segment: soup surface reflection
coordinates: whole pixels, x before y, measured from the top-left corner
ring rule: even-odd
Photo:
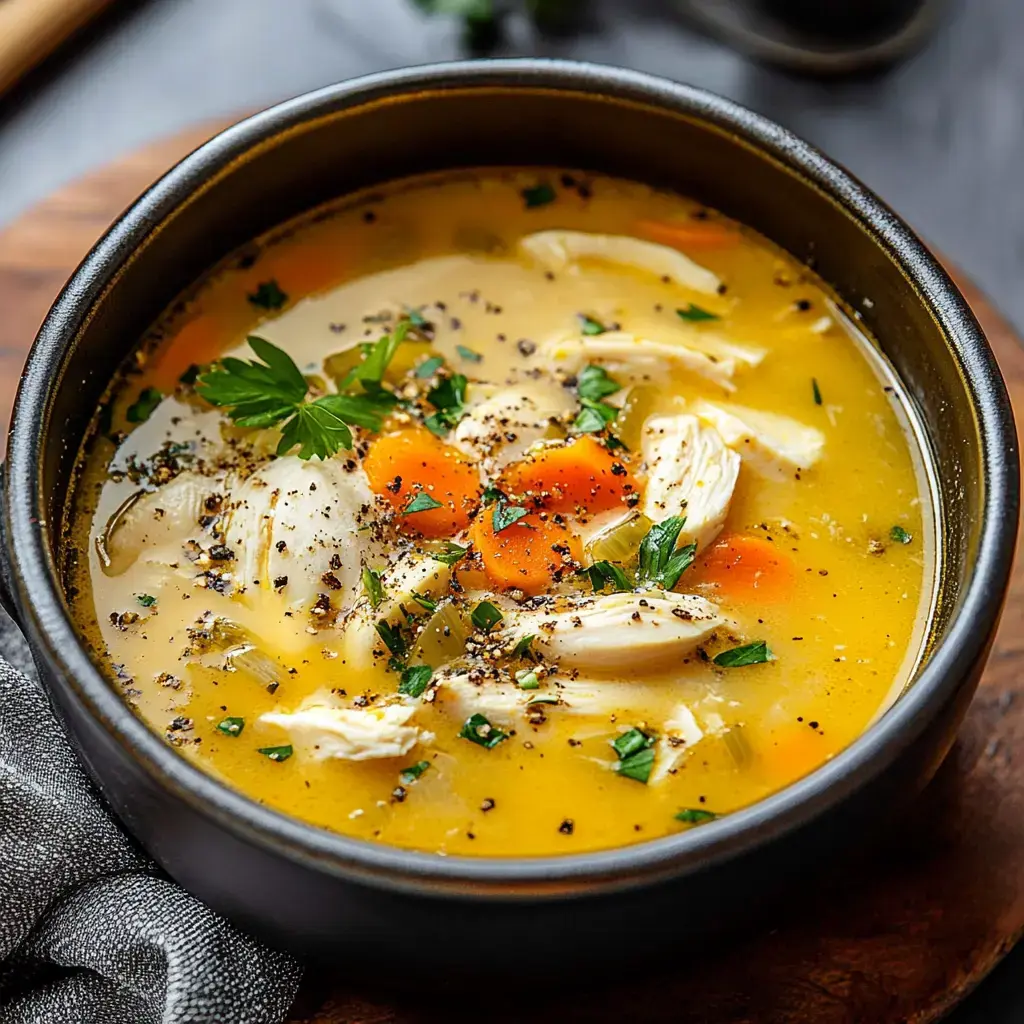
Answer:
[[[902,396],[879,356],[808,271],[745,229],[685,199],[633,183],[536,169],[423,178],[355,199],[262,240],[215,271],[145,339],[97,420],[70,511],[75,615],[126,701],[185,757],[254,799],[305,820],[354,836],[440,853],[495,856],[570,853],[634,843],[709,823],[799,779],[851,743],[910,679],[925,630],[933,585],[933,519]]]

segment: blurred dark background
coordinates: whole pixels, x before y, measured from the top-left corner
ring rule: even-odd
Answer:
[[[1024,0],[947,0],[935,28],[914,52],[883,71],[825,80],[805,77],[757,62],[692,28],[670,0],[590,0],[583,24],[568,36],[541,36],[524,18],[511,18],[495,55],[565,56],[632,67],[703,86],[756,109],[806,137],[843,163],[899,211],[922,235],[975,279],[1021,330],[1024,324]],[[61,184],[147,142],[203,121],[238,115],[315,87],[376,70],[463,56],[460,27],[453,19],[426,17],[401,0],[121,0],[0,99],[0,228]],[[1024,1019],[1024,953],[1019,948],[950,1020],[958,1024],[1017,1024]]]

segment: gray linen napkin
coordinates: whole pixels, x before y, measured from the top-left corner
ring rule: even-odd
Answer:
[[[160,874],[110,815],[77,762],[30,667],[31,662],[13,625],[0,611],[0,651],[12,664],[0,660],[0,1023],[5,1024],[276,1024],[284,1019],[297,990],[302,970],[293,959],[264,947],[237,930]]]

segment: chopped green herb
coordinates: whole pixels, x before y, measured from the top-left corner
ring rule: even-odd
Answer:
[[[433,356],[423,361],[415,370],[415,376],[420,379],[430,379],[444,364],[444,359],[440,356]]]
[[[288,300],[288,296],[279,286],[276,280],[272,279],[258,284],[256,291],[248,295],[249,302],[258,307],[269,310],[277,310],[283,307]]]
[[[531,645],[536,636],[534,633],[523,637],[518,641],[514,648],[512,653],[513,657],[532,658]]]
[[[483,714],[476,713],[467,719],[457,737],[466,739],[487,749],[492,749],[507,738],[507,733],[492,725]]]
[[[428,552],[431,558],[444,564],[450,566],[456,563],[466,555],[468,551],[468,547],[461,546],[451,541],[446,541],[440,551],[432,551]]]
[[[654,742],[652,738],[639,729],[633,727],[613,741],[612,745],[620,759],[624,759],[638,752],[651,746]]]
[[[587,575],[595,593],[603,591],[610,586],[613,592],[628,592],[634,588],[623,570],[617,565],[608,561],[602,560],[582,569],[581,574]]]
[[[617,417],[618,409],[606,403],[582,398],[581,403],[582,407],[573,424],[573,429],[580,433],[592,433],[601,431]]]
[[[820,406],[823,404],[821,392],[816,378],[812,378],[812,392],[814,401],[816,405]]]
[[[406,507],[401,514],[406,516],[421,512],[428,511],[442,507],[442,503],[438,501],[425,492],[419,492],[411,499]]]
[[[460,344],[456,346],[456,350],[459,356],[464,360],[472,362],[480,362],[483,358],[482,354]]]
[[[408,320],[410,325],[415,328],[420,329],[430,326],[430,322],[425,318],[419,310],[407,310],[405,315]]]
[[[152,387],[147,387],[142,391],[137,399],[126,411],[126,417],[129,423],[141,423],[148,420],[162,400],[163,396],[160,391]]]
[[[694,562],[697,545],[692,543],[676,549],[677,540],[685,522],[685,517],[674,516],[652,526],[640,544],[637,580],[639,584],[653,584],[669,591],[674,587],[682,573]]]
[[[376,631],[392,655],[401,662],[406,658],[408,651],[408,646],[404,635],[400,627],[392,625],[382,618],[376,625]]]
[[[275,762],[282,762],[291,757],[293,753],[293,749],[292,745],[284,745],[280,746],[258,748],[257,752],[265,756]]]
[[[401,771],[400,776],[401,784],[408,785],[414,782],[430,768],[430,763],[424,760],[409,766]]]
[[[433,669],[427,665],[410,666],[402,672],[398,689],[399,694],[412,697],[420,697],[426,690],[432,679]]]
[[[890,539],[894,542],[902,544],[909,544],[913,540],[912,535],[901,526],[895,524],[890,531]]]
[[[541,705],[556,705],[560,703],[560,697],[556,694],[538,694],[533,696],[526,702],[526,706]],[[521,685],[521,688],[527,689]]]
[[[539,688],[539,679],[535,671],[531,670],[521,670],[516,672],[515,677],[519,688],[525,690],[535,690]]]
[[[157,603],[157,599],[155,596],[147,594],[139,594],[141,595],[136,595],[138,603],[143,607],[148,608],[152,607]]]
[[[609,328],[598,320],[584,313],[580,313],[576,315],[581,324],[581,333],[585,336],[594,336],[609,332]]]
[[[413,599],[428,612],[432,612],[436,610],[438,606],[437,602],[430,598],[413,591]]]
[[[244,718],[240,717],[227,717],[217,724],[217,730],[229,736],[236,737],[241,734],[244,728],[245,722]]]
[[[481,497],[482,504],[486,506],[505,499],[505,495],[497,486],[492,483],[488,483],[483,490]]]
[[[556,195],[555,191],[551,185],[546,183],[542,183],[535,186],[525,188],[520,192],[527,208],[530,209],[547,205],[556,200]]]
[[[618,774],[642,783],[647,783],[655,761],[655,751],[651,748],[647,748],[620,760],[617,769]]]
[[[694,304],[690,303],[685,309],[680,308],[676,310],[677,314],[682,320],[693,323],[719,320],[720,316],[710,312]]]
[[[588,399],[596,401],[621,390],[623,386],[609,376],[603,367],[589,363],[580,372],[577,379],[577,393],[581,399]]]
[[[691,808],[681,809],[675,816],[675,819],[686,824],[695,825],[700,825],[714,820],[719,816],[715,813],[701,809]]]
[[[504,619],[500,610],[488,601],[482,601],[472,610],[471,619],[474,628],[487,634],[499,623]]]
[[[443,380],[427,394],[427,400],[437,411],[425,419],[425,425],[438,436],[443,437],[459,422],[465,411],[465,396],[468,383],[467,378],[461,374],[453,374]]]
[[[715,664],[721,667],[741,667],[769,662],[772,656],[766,641],[756,641],[751,643],[724,651],[717,655],[713,660]]]
[[[409,319],[401,319],[390,334],[382,336],[372,347],[362,362],[355,369],[353,379],[361,383],[365,391],[373,393],[380,390],[384,375],[398,348],[405,340],[411,325]]]
[[[362,582],[364,591],[369,599],[371,606],[374,610],[381,604],[384,599],[384,592],[381,580],[381,573],[368,567],[364,567],[362,571]]]
[[[609,451],[624,450],[628,451],[629,450],[628,446],[619,438],[609,433],[605,436],[604,441],[605,446]]]
[[[499,499],[494,506],[492,514],[492,526],[495,533],[501,532],[514,524],[529,514],[529,510],[520,506],[510,505],[503,499]]]

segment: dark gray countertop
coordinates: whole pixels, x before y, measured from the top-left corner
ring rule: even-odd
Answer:
[[[512,25],[514,39],[502,53],[573,57],[623,65],[694,83],[738,100],[803,135],[850,168],[911,222],[921,234],[973,275],[1018,327],[1024,329],[1024,20],[1024,0],[953,0],[940,28],[924,49],[887,74],[856,81],[817,83],[763,68],[693,33],[663,12],[671,4],[650,0],[593,0],[593,24],[580,36],[561,42],[536,39],[524,25]],[[457,33],[446,25],[423,23],[402,0],[148,0],[103,21],[0,103],[0,225],[68,180],[146,142],[200,121],[241,113],[318,86],[374,70],[459,56]],[[951,1019],[958,1024],[1015,1024],[1024,1019],[1024,953],[1019,948]]]

